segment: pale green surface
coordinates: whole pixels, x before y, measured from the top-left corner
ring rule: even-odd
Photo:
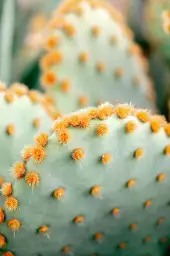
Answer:
[[[91,9],[88,4],[83,3],[82,5],[84,13],[83,13],[82,17],[74,14],[69,14],[65,15],[66,20],[70,24],[74,26],[77,32],[73,37],[67,36],[62,30],[56,29],[50,33],[61,36],[61,43],[57,48],[63,55],[64,60],[60,65],[50,67],[57,75],[59,82],[49,92],[56,97],[57,106],[60,111],[66,113],[79,108],[78,98],[83,95],[88,97],[89,104],[94,105],[98,100],[114,102],[116,101],[121,103],[128,102],[132,102],[137,106],[152,109],[154,108],[154,104],[150,102],[145,96],[149,94],[148,89],[148,77],[146,73],[142,68],[141,64],[138,58],[129,54],[128,51],[132,41],[127,38],[121,28],[119,23],[112,19],[106,10],[98,9]],[[64,94],[60,89],[60,82],[64,79],[68,79],[71,84],[71,90],[69,94]],[[79,63],[79,54],[86,51],[89,55],[89,60],[84,64]],[[101,34],[97,37],[92,36],[91,29],[94,26],[99,26],[101,29]],[[106,68],[104,72],[100,73],[95,69],[98,62],[103,62]],[[124,74],[121,78],[117,78],[114,76],[114,72],[117,68],[121,68],[124,70]],[[109,42],[112,35],[116,36],[118,43],[112,44]],[[138,77],[140,81],[140,85],[136,87],[133,83],[134,77]]]
[[[20,152],[24,146],[27,146],[34,141],[34,138],[37,133],[41,131],[49,131],[51,126],[52,121],[45,111],[43,107],[38,103],[33,103],[27,96],[23,96],[19,98],[16,95],[14,102],[10,103],[7,103],[4,98],[4,93],[0,93],[0,153],[0,176],[4,176],[10,178],[12,177],[11,170],[10,170],[13,164],[16,160],[20,158]],[[14,135],[8,135],[6,132],[6,128],[9,124],[13,124],[16,131]],[[36,129],[33,125],[33,122],[36,118],[40,118],[40,127]]]
[[[23,226],[16,234],[15,239],[13,234],[8,228],[6,224],[1,224],[1,231],[8,239],[6,250],[12,250],[18,256],[27,256],[38,255],[47,256],[62,255],[61,248],[66,245],[72,246],[72,251],[69,255],[80,256],[90,255],[96,253],[101,256],[144,256],[148,255],[157,256],[163,256],[165,248],[168,244],[160,245],[159,239],[170,234],[170,223],[169,219],[170,209],[169,202],[170,198],[169,194],[170,174],[169,168],[170,164],[170,157],[163,155],[163,151],[166,145],[170,143],[170,139],[163,130],[155,134],[151,133],[150,127],[148,123],[144,124],[140,123],[136,118],[130,117],[122,121],[116,117],[112,117],[105,121],[109,127],[109,133],[102,138],[95,135],[95,131],[96,125],[104,121],[92,121],[91,125],[86,129],[69,129],[72,134],[72,141],[66,146],[60,145],[55,134],[50,137],[46,150],[47,156],[42,164],[35,164],[31,159],[27,165],[27,171],[36,171],[40,173],[40,185],[32,190],[23,180],[14,182],[14,194],[20,203],[20,208],[17,212],[11,213],[7,212],[7,220],[11,218],[17,218],[22,222]],[[85,150],[86,158],[77,163],[72,160],[71,155],[72,151],[77,147],[81,147]],[[124,129],[126,123],[129,119],[134,120],[139,126],[137,130],[131,134],[126,134]],[[65,188],[66,192],[65,197],[59,202],[51,196],[54,190],[60,187]],[[89,194],[89,190],[95,185],[102,185],[102,193],[100,198],[94,198]],[[111,153],[113,157],[113,161],[108,165],[104,166],[99,161],[100,157],[106,153]],[[49,225],[49,239],[45,236],[36,233],[36,230],[42,225]],[[133,158],[134,151],[141,146],[145,151],[143,158],[137,160]],[[72,222],[76,215],[83,215],[86,220],[82,225],[77,225]],[[93,235],[97,232],[104,232],[104,239],[99,243],[93,240]],[[120,207],[121,213],[118,218],[113,217],[109,212],[115,207]],[[129,179],[136,179],[136,186],[130,189],[124,187]],[[162,172],[166,174],[166,180],[161,183],[156,182],[156,176]],[[144,209],[143,204],[147,199],[152,199],[152,204],[149,209]],[[117,249],[117,245],[124,241],[127,242],[127,248],[120,250]],[[138,227],[137,231],[130,231],[128,227],[133,223],[137,223]],[[147,244],[143,244],[143,237],[151,236],[151,242]],[[158,226],[156,224],[159,217],[165,217],[165,222]]]

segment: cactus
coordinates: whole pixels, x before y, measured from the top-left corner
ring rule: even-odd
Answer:
[[[8,89],[6,89],[4,84],[0,82],[0,112],[1,110],[0,119],[0,178],[2,184],[2,179],[4,176],[4,179],[9,176],[11,176],[10,172],[5,172],[6,169],[10,168],[14,161],[18,159],[20,152],[24,145],[26,145],[32,141],[34,141],[34,136],[42,130],[45,131],[49,131],[52,122],[52,118],[49,114],[51,113],[51,109],[50,105],[45,102],[45,98],[39,93],[35,91],[28,91],[27,87],[23,85],[18,84],[14,84]]]
[[[126,27],[119,14],[108,4],[104,2],[96,0],[84,0],[76,1],[72,0],[70,1],[64,1],[54,13],[53,17],[49,23],[47,31],[47,37],[44,46],[47,50],[40,63],[42,70],[41,82],[47,92],[56,98],[57,106],[58,110],[65,113],[89,105],[95,105],[99,102],[109,101],[112,102],[118,101],[120,103],[131,102],[138,106],[153,109],[154,93],[150,80],[147,75],[147,63],[141,52],[140,48],[132,41],[132,32]]]
[[[55,122],[52,128],[54,132],[51,136],[43,132],[35,138],[35,145],[30,146],[30,154],[28,158],[22,157],[18,163],[24,168],[18,173],[15,163],[12,171],[14,176],[11,183],[5,183],[2,190],[1,205],[1,230],[0,243],[2,250],[2,255],[18,256],[45,255],[93,255],[108,256],[112,255],[121,256],[144,256],[148,255],[163,256],[167,246],[170,233],[169,209],[170,153],[170,123],[166,123],[162,117],[151,115],[148,111],[141,109],[135,109],[132,105],[124,104],[113,105],[106,103],[97,108],[93,107],[82,110],[66,116]]]
[[[146,12],[147,26],[148,34],[150,41],[155,48],[160,51],[161,51],[164,56],[167,60],[167,61],[170,65],[170,52],[169,47],[170,43],[170,39],[169,35],[164,32],[162,24],[162,15],[166,10],[170,9],[170,4],[169,0],[164,0],[160,1],[154,0],[149,0],[146,6]]]

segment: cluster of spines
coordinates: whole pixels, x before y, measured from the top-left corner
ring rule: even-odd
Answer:
[[[107,103],[96,108],[91,108],[66,116],[55,122],[53,129],[58,138],[58,142],[62,144],[67,144],[72,139],[71,134],[68,128],[71,127],[85,129],[89,127],[92,120],[95,119],[103,120],[103,122],[96,126],[96,136],[106,136],[109,131],[109,126],[104,121],[111,117],[116,116],[120,119],[125,119],[129,116],[134,116],[142,123],[150,123],[151,133],[158,133],[163,128],[167,136],[170,137],[170,124],[165,121],[161,116],[150,115],[148,111],[142,109],[137,111],[132,105],[125,104],[121,104],[114,106]],[[28,186],[33,188],[39,185],[41,178],[39,173],[34,171],[26,171],[26,163],[31,159],[37,163],[42,163],[45,159],[46,155],[46,151],[45,149],[48,144],[49,136],[47,133],[40,133],[35,139],[35,145],[24,149],[22,156],[23,156],[23,161],[15,163],[13,167],[13,175],[16,180],[24,179]],[[1,188],[1,192],[5,199],[4,206],[7,211],[11,211],[13,212],[20,209],[19,201],[13,195],[13,188],[12,183],[8,183],[4,182]],[[82,161],[86,156],[86,151],[82,148],[75,148],[71,154],[71,158],[76,162]],[[23,226],[19,219],[9,219],[7,224],[12,233],[17,231]],[[138,128],[136,122],[132,120],[128,120],[125,124],[125,133],[133,133]],[[66,193],[65,188],[59,187],[52,193],[55,200],[62,200]],[[99,185],[94,185],[89,191],[90,194],[95,197],[100,197],[102,193],[102,187]],[[101,163],[104,165],[109,164],[112,160],[112,155],[108,153],[101,156]],[[133,155],[135,159],[142,158],[145,152],[143,148],[137,148]],[[43,225],[37,229],[39,234],[43,234],[48,236],[49,229],[48,225]],[[80,224],[86,221],[85,216],[81,215],[75,217],[72,221],[76,224]],[[164,173],[160,173],[155,178],[156,182],[162,182],[166,179],[166,175]],[[110,212],[114,217],[120,215],[121,209],[115,206]],[[125,185],[129,189],[137,184],[135,179],[129,179]],[[3,208],[0,208],[0,223],[5,222],[5,212]],[[170,145],[167,145],[163,150],[162,154],[170,157]],[[94,235],[94,240],[99,241],[103,239],[104,234],[99,232]],[[2,249],[6,244],[6,239],[1,233],[0,238],[0,244]],[[152,200],[148,199],[143,205],[144,208],[149,208],[152,204]],[[128,228],[132,231],[137,229],[138,225],[137,223],[131,223]],[[62,250],[64,253],[72,250],[70,246],[65,246]],[[126,248],[127,244],[126,242],[122,242],[119,246],[120,249]],[[158,225],[164,222],[164,218],[160,218],[156,221]],[[149,236],[144,239],[146,243],[152,239]],[[166,243],[166,237],[163,237],[161,242]]]

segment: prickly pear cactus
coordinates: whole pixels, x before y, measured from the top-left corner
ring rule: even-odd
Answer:
[[[42,130],[45,131],[49,131],[52,121],[50,114],[51,110],[41,94],[35,91],[29,91],[24,85],[14,84],[8,89],[6,89],[4,84],[0,83],[0,170],[1,184],[2,182],[2,176],[6,177],[10,176],[11,178],[11,173],[4,171],[10,168],[14,161],[19,158],[21,149],[29,143],[34,140],[35,135]]]
[[[169,49],[170,42],[170,38],[168,34],[164,32],[163,27],[162,16],[164,12],[165,11],[169,9],[170,9],[170,1],[168,0],[163,0],[159,1],[155,0],[149,0],[146,6],[146,14],[147,24],[148,36],[153,46],[155,47],[162,52],[170,64],[170,47]]]
[[[112,6],[104,2],[96,0],[83,0],[77,1],[71,0],[69,1],[64,1],[56,11],[51,20],[48,27],[46,42],[44,44],[47,51],[41,61],[42,74],[41,81],[42,84],[49,94],[53,95],[56,99],[58,110],[64,112],[68,112],[90,104],[95,105],[106,100],[113,102],[132,102],[141,107],[154,108],[154,94],[151,82],[147,75],[147,64],[142,54],[140,48],[132,41],[132,33],[124,24],[119,13],[114,10]]]
[[[148,255],[163,256],[166,250],[170,233],[170,224],[169,220],[170,208],[169,204],[170,158],[170,124],[166,123],[162,117],[150,115],[148,111],[141,109],[136,109],[131,105],[112,105],[107,103],[97,108],[88,108],[64,117],[53,125],[54,134],[50,136],[46,133],[40,133],[35,140],[35,145],[29,147],[31,154],[27,157],[27,151],[23,152],[23,157],[19,161],[21,168],[17,168],[19,163],[15,164],[12,170],[14,179],[11,183],[5,183],[2,188],[1,211],[1,229],[0,244],[4,256],[8,253],[15,256],[48,255],[98,255],[105,256],[118,255],[144,256]]]

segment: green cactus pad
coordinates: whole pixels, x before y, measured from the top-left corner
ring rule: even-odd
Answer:
[[[159,1],[155,0],[149,0],[146,5],[146,16],[148,36],[152,45],[162,52],[170,64],[170,37],[169,35],[165,33],[163,26],[163,12],[169,9],[170,9],[170,1],[168,0],[163,0]]]
[[[31,147],[29,159],[19,159],[24,166],[24,170],[19,176],[14,167],[13,170],[15,178],[10,185],[5,183],[2,193],[6,195],[0,202],[5,218],[1,225],[1,233],[0,242],[3,252],[11,251],[15,256],[50,255],[66,255],[133,256],[144,256],[148,255],[163,256],[168,244],[168,240],[170,233],[170,223],[169,219],[170,209],[169,203],[170,197],[169,191],[170,177],[170,123],[166,123],[162,117],[150,115],[147,110],[135,109],[132,105],[120,104],[115,106],[106,103],[96,108],[88,108],[64,117],[54,123],[53,128],[54,133],[50,136],[44,132],[37,136],[35,145]]]
[[[5,170],[9,169],[12,164],[19,158],[21,149],[29,143],[34,140],[34,136],[42,130],[45,131],[49,131],[52,123],[52,119],[47,110],[47,103],[45,107],[45,97],[36,91],[30,91],[23,85],[17,84],[13,84],[8,90],[1,82],[0,87],[0,170],[1,184],[2,182],[2,176],[6,177],[11,176],[10,172],[5,172]]]
[[[121,103],[127,102],[131,102],[140,107],[144,107],[154,109],[154,94],[151,82],[147,74],[147,64],[139,46],[134,43],[132,32],[126,27],[119,14],[109,4],[96,0],[86,0],[76,1],[66,1],[57,9],[49,23],[46,40],[44,44],[47,51],[41,61],[42,74],[41,81],[48,93],[55,97],[58,110],[64,113],[76,110],[87,105],[94,105],[106,101]]]

